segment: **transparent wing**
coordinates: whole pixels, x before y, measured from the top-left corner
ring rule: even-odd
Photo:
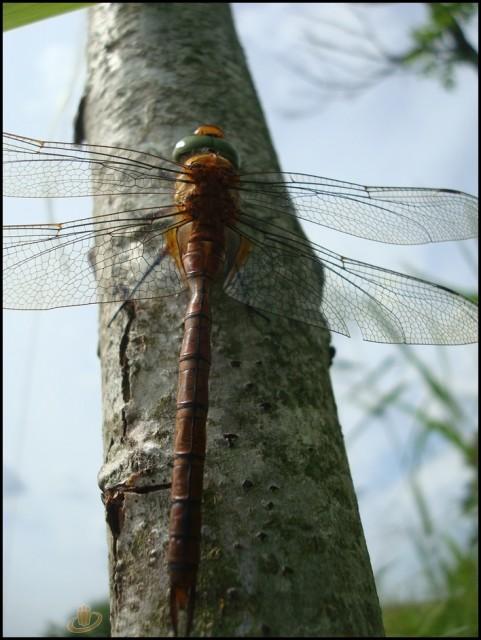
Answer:
[[[249,212],[261,209],[273,216],[294,216],[292,203],[298,218],[366,239],[395,244],[417,244],[478,237],[478,201],[476,197],[461,192],[444,189],[381,187],[369,187],[310,175],[289,173],[242,174],[240,187],[245,210]]]
[[[256,228],[240,223],[237,230],[252,243],[252,249],[245,262],[224,286],[227,293],[238,301],[269,312],[334,331],[349,336],[349,322],[356,322],[364,339],[375,342],[416,344],[465,344],[477,341],[477,307],[463,297],[448,289],[423,280],[340,256],[318,245],[312,245],[295,233],[286,231],[267,223],[256,223]]]
[[[171,184],[181,173],[181,166],[165,159],[149,154],[127,149],[94,145],[77,145],[60,142],[46,142],[12,134],[3,133],[3,195],[13,197],[72,197],[121,194],[153,194],[171,193]]]
[[[157,208],[152,218],[141,220],[132,218],[132,212],[123,212],[97,217],[93,223],[91,219],[74,221],[56,225],[13,225],[4,227],[3,240],[4,267],[3,272],[3,304],[6,309],[48,309],[57,307],[160,297],[181,292],[185,287],[174,261],[167,252],[164,232],[175,225],[173,214],[165,211],[160,215]]]
[[[348,323],[355,320],[366,340],[428,344],[458,344],[477,340],[477,308],[462,297],[442,287],[398,273],[342,257],[322,247],[312,246],[294,232],[285,231],[280,217],[295,219],[292,201],[300,218],[362,237],[401,244],[473,237],[477,233],[476,197],[448,190],[368,187],[301,174],[244,174],[240,183],[242,207],[237,232],[251,241],[252,251],[242,268],[226,283],[226,289],[234,298],[262,309],[349,335]],[[4,133],[4,194],[22,197],[58,197],[117,194],[167,194],[169,206],[104,214],[90,221],[80,220],[58,225],[19,225],[4,227],[4,306],[33,309],[164,296],[181,291],[185,287],[166,246],[164,232],[179,223],[172,202],[172,182],[178,177],[180,166],[153,155],[125,149],[40,141]]]

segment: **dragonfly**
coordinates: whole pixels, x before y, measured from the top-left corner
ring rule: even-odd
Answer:
[[[241,170],[238,152],[217,125],[202,125],[175,145],[172,159],[126,148],[38,140],[4,132],[4,196],[24,198],[55,198],[123,196],[133,199],[139,205],[56,224],[19,224],[3,226],[3,304],[6,309],[43,309],[99,303],[119,303],[111,322],[130,303],[188,292],[182,345],[180,349],[171,492],[168,560],[170,580],[170,610],[173,629],[177,636],[180,612],[186,619],[186,636],[192,628],[200,553],[202,484],[206,449],[212,287],[219,286],[232,298],[255,309],[349,336],[349,323],[354,321],[367,342],[450,345],[477,342],[477,305],[445,286],[345,257],[305,238],[299,220],[363,238],[391,244],[419,244],[477,237],[477,198],[458,191],[443,189],[366,186],[307,174]]]

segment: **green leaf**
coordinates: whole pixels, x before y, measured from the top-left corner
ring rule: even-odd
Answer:
[[[3,30],[5,31],[22,26],[44,19],[57,16],[67,12],[92,6],[97,3],[3,3]]]

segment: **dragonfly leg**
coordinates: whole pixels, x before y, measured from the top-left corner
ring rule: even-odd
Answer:
[[[150,274],[162,261],[166,256],[168,252],[167,249],[164,249],[149,266],[143,274],[139,280],[125,297],[126,298],[119,307],[114,314],[108,324],[109,328],[120,312],[125,308],[128,303],[132,300],[135,293],[141,285]]]
[[[107,326],[109,329],[117,317],[120,313],[122,311],[131,303],[132,303],[131,297],[133,292],[131,291],[131,292],[126,294],[126,298],[118,308],[110,320]]]

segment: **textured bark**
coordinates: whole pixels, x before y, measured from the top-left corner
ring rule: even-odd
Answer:
[[[267,318],[218,292],[213,295],[212,358],[203,507],[202,548],[194,633],[203,636],[381,636],[383,632],[376,592],[328,374],[328,334],[278,317]],[[135,148],[169,157],[175,142],[204,122],[222,125],[230,142],[238,147],[244,167],[250,170],[277,170],[277,162],[258,100],[235,33],[228,4],[161,3],[157,4],[100,4],[91,12],[88,79],[84,117],[87,142]],[[105,462],[99,474],[109,524],[112,631],[113,636],[161,636],[169,633],[167,561],[170,480],[178,359],[187,296],[130,304],[110,327],[106,326],[118,305],[103,305],[100,310],[100,353],[103,377]],[[144,206],[131,198],[103,198],[94,213]]]

